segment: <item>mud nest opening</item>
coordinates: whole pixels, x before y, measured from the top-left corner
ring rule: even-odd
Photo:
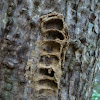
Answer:
[[[57,39],[64,40],[64,37],[62,33],[56,30],[57,31],[51,30],[49,32],[48,30],[45,34],[45,38],[48,40],[53,40]]]
[[[59,58],[57,56],[53,55],[52,55],[49,57],[45,55],[43,55],[42,57],[41,55],[39,62],[42,64],[46,64],[44,65],[49,66],[53,64],[55,65],[56,64],[57,65],[59,61]]]
[[[43,42],[42,49],[42,50],[47,52],[48,53],[60,52],[60,47],[62,46],[58,43],[53,41],[48,41],[44,43]]]
[[[47,21],[46,21],[43,26],[44,28],[48,30],[49,29],[55,29],[62,30],[63,28],[63,21],[60,19],[51,19]]]
[[[46,92],[46,93],[51,94],[55,94],[56,92],[56,88],[55,90],[53,89],[40,89],[39,92],[39,94],[42,94]],[[38,100],[49,100],[47,98],[49,97],[46,98],[45,99],[43,98]]]
[[[53,71],[49,72],[49,69],[45,69],[41,68],[40,70],[39,68],[39,73],[43,75],[46,75],[50,77],[54,77],[54,73],[56,73],[52,70]]]
[[[47,86],[53,88],[57,88],[57,83],[53,80],[45,79],[41,79],[43,80],[39,80],[38,83],[41,85]]]

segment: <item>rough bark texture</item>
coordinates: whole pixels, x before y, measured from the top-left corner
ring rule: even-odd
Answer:
[[[100,28],[99,30],[100,22],[100,0],[0,0],[0,100],[57,100],[91,100],[91,99],[94,77],[97,70],[98,65],[98,61],[100,49]],[[63,14],[65,22],[67,24],[70,36],[70,44],[66,52],[65,63],[63,70],[63,74],[60,83],[60,87],[58,91],[58,94],[55,99],[53,95],[49,97],[50,96],[47,96],[43,98],[36,97],[36,93],[34,92],[34,88],[33,77],[35,74],[34,70],[35,71],[37,67],[37,61],[39,53],[39,42],[41,35],[39,19],[41,16],[49,13],[55,11],[62,14]]]

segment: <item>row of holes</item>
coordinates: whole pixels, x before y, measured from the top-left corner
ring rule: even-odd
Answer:
[[[54,53],[59,52],[60,54],[60,50],[61,46],[59,43],[52,41],[48,41],[43,44],[42,45],[42,50],[48,52],[46,53],[50,53],[54,52],[52,53],[56,52]],[[43,26],[46,30],[51,29],[62,30],[63,28],[63,21],[60,19],[54,19],[50,20],[43,24]],[[44,55],[42,56],[41,56],[39,61],[41,64],[45,64],[46,66],[50,66],[52,64],[56,64],[55,66],[58,64],[59,60],[59,58],[57,56],[53,55],[49,57],[45,55]],[[51,31],[47,31],[44,35],[44,39],[45,38],[48,40],[53,40],[57,39],[64,40],[64,37],[62,33],[58,31],[50,30]],[[54,80],[46,79],[42,79],[37,82],[41,85],[45,85],[53,88],[57,88],[57,84]],[[54,77],[55,72],[52,70],[49,74],[49,70],[48,72],[49,69],[45,68],[46,69],[42,68],[41,68],[40,67],[39,72],[41,75],[45,75],[50,77]]]

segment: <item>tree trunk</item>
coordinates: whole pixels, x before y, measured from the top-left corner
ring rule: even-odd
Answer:
[[[100,44],[100,32],[99,28],[100,24],[100,0],[44,0],[0,0],[0,100],[91,100],[94,79],[97,69],[99,60]],[[59,77],[58,78],[57,85],[59,82],[59,86],[57,88],[57,92],[55,96],[55,91],[51,92],[49,90],[45,92],[45,96],[40,96],[36,94],[40,94],[35,91],[35,86],[34,77],[38,79],[37,73],[39,57],[40,45],[42,42],[42,35],[40,17],[44,15],[48,15],[50,13],[55,11],[58,15],[62,14],[64,18],[64,22],[68,27],[68,31],[70,38],[69,45],[66,51],[65,60],[61,64],[64,62],[64,67],[57,69],[59,71],[52,74],[58,73]],[[50,85],[49,80],[46,80],[46,85]],[[43,82],[39,85],[37,85],[39,88],[43,86]],[[51,85],[55,88],[55,84],[53,81]],[[52,46],[59,48],[56,43]],[[58,21],[56,25],[60,25],[62,24]],[[60,72],[63,73],[60,78]],[[60,59],[63,59],[61,55]],[[66,37],[66,42],[68,39]],[[62,52],[65,50],[63,48]],[[61,38],[61,36],[58,37]]]

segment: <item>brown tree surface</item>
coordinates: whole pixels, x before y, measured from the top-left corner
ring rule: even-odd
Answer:
[[[100,0],[0,0],[0,100],[91,100],[94,79],[97,69],[98,65],[98,61],[100,49],[100,28],[99,30],[100,22]],[[63,15],[64,21],[68,27],[70,38],[70,43],[68,48],[66,51],[64,67],[62,69],[58,68],[54,73],[52,69],[48,70],[46,69],[40,72],[53,77],[58,69],[58,76],[62,73],[62,77],[58,79],[59,86],[57,89],[57,95],[54,95],[53,91],[51,96],[48,88],[48,91],[44,97],[41,97],[36,94],[38,94],[35,89],[34,77],[37,77],[37,71],[38,67],[37,63],[39,59],[40,43],[41,37],[42,35],[40,23],[40,18],[42,15],[46,15],[54,11]],[[49,57],[43,57],[42,61],[46,59],[47,61],[47,67],[49,62],[50,65],[53,60],[56,68],[58,58],[53,55],[50,60]],[[51,85],[51,80],[46,79],[39,85],[36,85],[40,88],[42,87],[41,85],[46,81],[46,85],[56,88],[57,86],[53,80]],[[59,50],[59,45],[53,42],[46,48],[50,53],[53,49],[49,47],[56,47],[55,51]],[[58,26],[61,26],[62,22],[56,21]],[[63,39],[63,35],[60,34],[57,38]],[[47,37],[53,34],[51,31]],[[40,94],[45,91],[39,91]],[[52,38],[56,38],[54,34]],[[54,62],[56,58],[56,63]],[[54,25],[56,24],[52,22]],[[64,48],[62,52],[65,50]],[[62,62],[63,64],[63,59]]]

